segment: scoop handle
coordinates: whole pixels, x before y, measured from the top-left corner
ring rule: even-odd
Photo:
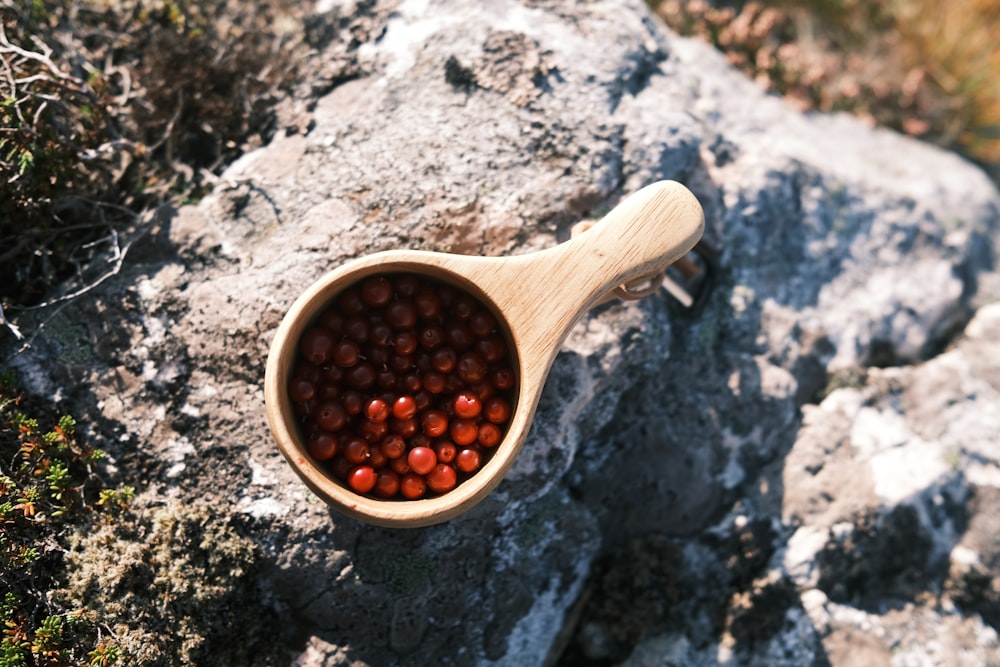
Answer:
[[[683,185],[672,181],[661,181],[645,187],[623,201],[594,226],[564,243],[536,253],[506,258],[503,271],[493,277],[494,283],[502,283],[502,288],[488,291],[506,295],[498,304],[510,322],[518,347],[527,358],[542,360],[537,369],[542,379],[568,333],[587,310],[603,300],[615,287],[662,271],[689,251],[700,240],[704,227],[703,210],[694,195]]]

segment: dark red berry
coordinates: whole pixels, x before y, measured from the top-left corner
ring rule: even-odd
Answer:
[[[383,439],[380,445],[380,449],[385,456],[390,459],[396,459],[402,457],[406,452],[406,443],[401,436],[394,434],[389,434]]]
[[[445,376],[437,372],[429,371],[422,375],[422,385],[425,390],[432,394],[439,394],[444,391],[446,384],[446,380]]]
[[[343,456],[350,462],[354,464],[360,464],[365,462],[369,458],[370,452],[370,447],[367,441],[361,438],[354,438],[347,440],[343,447]]]
[[[311,436],[308,442],[307,449],[310,455],[315,459],[319,461],[324,461],[333,458],[337,452],[337,438],[332,434],[321,431]]]
[[[452,349],[448,347],[443,347],[434,350],[431,354],[431,363],[434,368],[441,373],[448,374],[454,370],[458,359],[456,352]]]
[[[427,436],[431,438],[436,438],[445,434],[448,430],[448,419],[446,414],[440,410],[428,410],[422,414],[421,423],[422,432]]]
[[[292,400],[296,402],[307,402],[316,396],[316,385],[312,381],[301,378],[293,378],[289,385],[289,395]]]
[[[388,279],[380,276],[376,276],[368,279],[362,284],[361,293],[362,299],[368,306],[379,307],[388,303],[393,297],[394,288]]]
[[[358,343],[352,340],[342,340],[332,345],[332,359],[335,364],[342,368],[354,367],[359,361],[361,351]]]
[[[359,389],[367,389],[371,387],[375,384],[376,374],[374,367],[370,364],[366,362],[361,362],[348,370],[345,374],[345,379],[350,386]]]
[[[341,404],[348,415],[354,416],[360,414],[363,408],[363,398],[361,393],[355,390],[346,390],[341,397]]]
[[[401,480],[400,491],[405,498],[413,500],[421,498],[426,494],[427,486],[424,476],[411,472],[404,475]]]
[[[466,352],[461,355],[458,360],[456,366],[456,371],[460,379],[464,382],[469,384],[473,384],[481,382],[485,379],[487,370],[487,365],[483,357],[474,352]]]
[[[493,369],[489,376],[490,381],[498,390],[506,390],[512,388],[514,384],[514,374],[512,370],[504,367],[500,367]]]
[[[444,328],[439,325],[431,325],[420,330],[418,334],[418,341],[421,347],[427,350],[434,350],[444,344],[446,336]]]
[[[484,417],[489,421],[495,424],[503,424],[510,418],[511,412],[511,407],[508,401],[502,397],[498,396],[494,396],[486,400],[484,404],[483,413]]]
[[[368,341],[370,332],[370,326],[367,320],[361,316],[352,316],[346,321],[344,330],[346,335],[351,339],[360,343],[364,343]]]
[[[398,474],[391,470],[383,470],[378,472],[375,485],[373,490],[376,495],[382,498],[392,498],[399,494],[400,486],[400,478]]]
[[[386,320],[390,326],[397,330],[411,329],[416,324],[417,318],[417,312],[416,308],[411,301],[405,300],[398,300],[389,304],[386,308]]]
[[[393,344],[395,352],[400,355],[411,355],[417,350],[418,344],[418,339],[416,334],[410,331],[404,331],[397,334]]]
[[[326,329],[318,327],[313,327],[305,332],[300,341],[300,352],[305,359],[313,364],[320,365],[326,362],[330,357],[335,341],[335,335],[330,331]]]
[[[476,336],[484,337],[493,332],[497,324],[496,319],[488,312],[484,310],[478,310],[469,318],[469,327]]]
[[[419,289],[421,284],[420,279],[415,276],[409,275],[402,275],[395,279],[395,288],[396,292],[400,297],[407,298],[413,297]]]
[[[414,301],[419,317],[423,319],[434,319],[440,316],[442,307],[441,298],[430,288],[421,288],[414,297]]]
[[[502,437],[502,433],[499,427],[495,423],[486,422],[479,425],[477,439],[478,443],[484,447],[490,448],[496,446],[500,441]]]
[[[444,463],[452,463],[457,455],[457,448],[454,443],[446,440],[440,440],[433,445],[433,448],[439,462]]]
[[[348,415],[340,403],[332,401],[328,401],[317,405],[313,413],[313,417],[317,425],[324,430],[334,432],[340,430],[347,422]]]

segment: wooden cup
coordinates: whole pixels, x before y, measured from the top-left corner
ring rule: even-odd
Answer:
[[[670,180],[647,186],[621,203],[597,224],[565,243],[531,254],[496,258],[404,250],[381,252],[353,260],[323,276],[294,302],[274,336],[265,373],[265,402],[271,431],[283,455],[310,489],[338,511],[372,524],[394,527],[418,527],[446,521],[474,506],[494,489],[512,465],[526,437],[549,369],[568,333],[590,308],[606,299],[619,286],[660,272],[687,253],[700,240],[704,225],[702,209],[693,195],[683,186]],[[482,468],[447,494],[417,500],[383,500],[360,495],[332,477],[323,466],[309,457],[287,389],[302,334],[343,290],[373,274],[415,272],[451,284],[478,298],[495,316],[506,339],[517,379],[512,414],[503,439]]]

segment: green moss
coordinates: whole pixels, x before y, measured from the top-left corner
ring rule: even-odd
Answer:
[[[275,612],[261,605],[256,584],[258,549],[228,517],[221,517],[209,505],[173,502],[168,505],[148,508],[143,514],[108,523],[73,537],[67,557],[68,581],[57,597],[67,606],[78,606],[111,630],[127,664],[149,667],[198,665],[243,666],[282,664]]]

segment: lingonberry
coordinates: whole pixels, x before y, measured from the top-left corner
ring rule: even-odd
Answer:
[[[484,447],[490,448],[496,446],[500,442],[502,435],[500,428],[495,424],[490,422],[486,422],[479,425],[478,429],[477,442]]]
[[[379,398],[372,398],[365,407],[365,415],[368,420],[375,422],[384,422],[389,418],[390,412],[390,407],[385,401]]]
[[[361,350],[357,342],[345,339],[332,345],[332,353],[331,358],[336,365],[342,368],[354,367],[358,362],[360,358]]]
[[[303,357],[310,362],[319,365],[324,363],[329,359],[335,340],[335,335],[327,329],[318,327],[314,327],[307,330],[302,336],[299,347]]]
[[[360,464],[366,462],[370,455],[370,448],[368,443],[365,439],[356,437],[350,439],[344,444],[343,451],[344,458],[354,464]]]
[[[412,470],[417,474],[424,475],[430,472],[437,463],[436,455],[432,449],[428,447],[415,447],[409,450],[407,457],[407,462]]]
[[[476,336],[484,337],[493,332],[497,325],[496,319],[491,314],[484,310],[478,310],[470,316],[469,323],[469,327]]]
[[[475,418],[480,414],[482,407],[480,400],[474,393],[468,392],[462,392],[455,397],[454,404],[454,411],[457,416],[461,418]]]
[[[404,395],[397,398],[392,407],[392,415],[398,419],[407,419],[414,416],[417,411],[417,407],[415,399],[409,395]]]
[[[314,412],[314,421],[324,430],[334,432],[340,430],[346,424],[348,416],[341,404],[333,401],[328,401],[322,403],[317,406]]]
[[[423,476],[412,472],[404,474],[401,480],[400,491],[404,498],[413,500],[422,498],[426,494],[427,486],[426,482]]]
[[[389,280],[381,276],[375,276],[365,281],[362,286],[361,291],[362,298],[368,306],[379,307],[385,305],[392,299],[394,290],[392,285]]]
[[[500,396],[495,396],[486,400],[484,404],[483,413],[484,417],[490,422],[497,424],[504,424],[509,420],[511,412],[511,407],[508,401]]]
[[[417,318],[417,310],[411,301],[405,300],[397,300],[387,306],[386,311],[386,320],[394,329],[399,330],[410,329],[416,324]]]
[[[478,434],[478,429],[474,420],[468,419],[457,419],[451,422],[449,431],[452,440],[458,445],[469,445],[476,441]]]
[[[456,455],[455,464],[458,469],[465,473],[472,473],[476,471],[480,468],[481,456],[479,450],[475,448],[462,448]]]
[[[448,429],[448,419],[446,414],[442,410],[432,410],[425,411],[421,418],[421,428],[423,433],[430,438],[436,438],[445,434]]]
[[[389,499],[394,497],[399,493],[400,487],[400,478],[398,474],[391,470],[382,470],[378,472],[374,488],[374,492],[378,497]]]
[[[433,448],[439,462],[442,463],[452,463],[457,455],[457,448],[454,443],[447,440],[440,440],[434,443]]]
[[[360,493],[367,493],[375,487],[377,476],[374,469],[370,466],[364,465],[360,465],[352,470],[349,474],[347,480],[352,489]]]
[[[299,356],[286,386],[293,410],[301,419],[301,430],[308,454],[354,491],[385,499],[414,499],[450,491],[465,477],[478,471],[502,440],[505,426],[509,423],[516,378],[505,339],[494,314],[474,297],[432,278],[408,274],[370,276],[344,290],[299,340]]]
[[[404,331],[396,334],[393,345],[394,350],[397,354],[406,356],[411,355],[417,350],[418,344],[418,337],[411,331]]]
[[[437,493],[445,493],[453,489],[457,483],[457,477],[455,469],[449,465],[443,463],[439,463],[427,474],[426,479],[427,486],[433,491]]]
[[[402,457],[406,452],[406,442],[402,437],[396,434],[391,434],[384,437],[380,445],[380,449],[385,456],[390,459],[396,459]]]
[[[309,380],[302,378],[293,378],[289,385],[289,395],[294,402],[306,402],[312,399],[316,394],[316,385]]]
[[[312,435],[308,442],[307,449],[310,455],[317,460],[322,461],[328,460],[334,457],[337,452],[337,438],[332,434],[321,431]]]

